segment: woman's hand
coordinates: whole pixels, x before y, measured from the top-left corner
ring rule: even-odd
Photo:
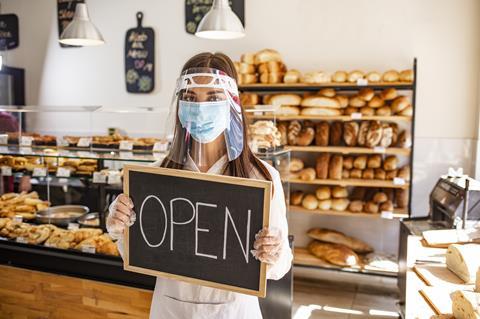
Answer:
[[[255,237],[254,248],[251,252],[254,257],[262,262],[269,264],[275,264],[279,260],[281,252],[282,246],[282,239],[280,230],[273,228],[267,228],[265,227],[257,233]]]
[[[110,234],[112,238],[117,239],[122,238],[125,228],[133,225],[136,219],[136,215],[133,209],[134,206],[132,200],[126,195],[122,193],[113,201],[109,208],[109,214],[106,221],[106,225],[108,233]]]

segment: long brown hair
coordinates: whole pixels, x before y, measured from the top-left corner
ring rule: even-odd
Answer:
[[[242,107],[243,133],[244,142],[242,151],[239,157],[229,162],[223,174],[238,177],[249,178],[253,170],[257,171],[267,180],[273,180],[265,165],[255,156],[248,145],[248,133],[245,115]],[[224,72],[233,79],[237,79],[237,73],[233,63],[229,57],[222,53],[212,53],[206,52],[195,55],[186,62],[182,69],[182,73],[190,68],[203,67],[213,68]],[[163,167],[179,169],[183,169],[183,165],[173,161],[168,155],[164,160],[161,165]],[[180,152],[179,148],[186,146],[181,143],[175,143],[170,151],[171,153]],[[176,125],[175,130],[175,134],[185,134],[180,125]]]

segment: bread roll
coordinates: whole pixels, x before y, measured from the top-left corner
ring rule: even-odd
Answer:
[[[343,126],[342,122],[338,121],[331,123],[330,130],[330,145],[335,146],[340,146],[342,142],[343,134]]]
[[[306,115],[331,116],[336,116],[341,115],[341,113],[340,109],[330,108],[329,108],[309,107],[308,108],[304,108],[300,111],[302,115]]]
[[[362,179],[369,180],[375,179],[374,178],[374,169],[368,168],[364,170],[363,169],[362,175]]]
[[[377,204],[380,204],[386,202],[388,200],[388,196],[385,193],[381,192],[377,192],[373,197],[373,202]]]
[[[370,107],[363,107],[361,108],[360,109],[360,113],[364,116],[371,116],[375,115],[375,109],[374,109]]]
[[[313,228],[308,231],[307,234],[310,238],[324,242],[343,245],[347,247],[360,254],[364,254],[373,252],[373,248],[364,242],[360,240],[353,237],[348,236],[341,232],[329,229]]]
[[[399,75],[398,71],[394,70],[388,70],[390,71],[386,71],[383,75],[383,81],[386,82],[395,82],[399,81]]]
[[[395,114],[399,113],[405,109],[409,106],[410,106],[410,102],[408,98],[405,96],[399,96],[393,101],[391,105],[392,111]]]
[[[317,198],[313,195],[312,194],[309,194],[305,195],[302,201],[302,206],[307,209],[312,210],[314,210],[318,208],[318,202]]]
[[[394,170],[386,171],[386,177],[385,175],[386,180],[392,180],[397,176],[397,172],[398,170],[396,169]]]
[[[353,179],[361,179],[362,177],[362,170],[358,169],[354,169],[356,168],[350,170],[350,178]]]
[[[480,294],[474,292],[458,290],[450,294],[452,301],[452,311],[454,319],[480,319]]]
[[[392,201],[388,200],[379,205],[380,212],[393,212],[394,209]]]
[[[348,75],[346,71],[337,71],[333,74],[332,79],[332,81],[338,83],[342,83],[347,81],[347,79]]]
[[[303,127],[296,139],[296,145],[303,146],[309,146],[313,141],[315,137],[315,130],[311,127]]]
[[[290,194],[290,204],[293,205],[297,205],[297,206],[302,204],[303,199],[304,195],[305,195],[303,191],[295,191]]]
[[[375,93],[373,89],[369,88],[364,88],[360,90],[358,94],[358,97],[367,102],[371,100],[374,97]]]
[[[371,214],[377,214],[379,211],[379,206],[373,202],[371,200],[364,205],[364,211]]]
[[[407,208],[408,206],[409,195],[407,191],[403,189],[398,189],[396,190],[395,191],[395,201],[398,208]]]
[[[280,73],[284,74],[286,70],[286,66],[282,63],[284,62],[274,61],[269,61],[265,63],[265,64],[267,68],[267,72],[270,73]],[[261,71],[259,70],[259,72],[263,72]]]
[[[476,273],[480,266],[480,244],[469,244],[465,245],[453,244],[448,247],[446,254],[446,265],[448,269],[454,273],[467,284],[475,284]]]
[[[354,113],[359,113],[359,109],[354,107],[350,107],[350,106],[343,109],[344,116],[345,115],[350,115]]]
[[[276,110],[275,113],[277,115],[299,115],[300,113],[300,108],[296,106],[282,106]]]
[[[385,170],[384,170],[381,168],[376,168],[374,171],[374,179],[381,180],[385,180],[386,178],[386,174]]]
[[[367,162],[367,156],[365,155],[361,155],[356,157],[353,163],[353,166],[354,168],[362,170],[366,168]]]
[[[273,61],[277,61],[281,62],[282,60],[281,56],[276,50],[270,49],[265,49],[256,53],[254,59],[255,64],[266,63],[264,62]]]
[[[330,88],[322,88],[318,93],[318,95],[326,97],[330,97],[331,98],[335,97],[336,93],[336,91],[334,89]]]
[[[303,169],[304,167],[304,163],[301,159],[297,158],[291,158],[289,165],[289,171],[292,172],[297,172]]]
[[[300,133],[300,132],[302,129],[302,127],[299,121],[295,120],[293,121],[291,121],[288,126],[288,135],[287,133],[288,144],[293,146],[297,144],[297,138]]]
[[[347,187],[335,186],[332,189],[332,197],[335,198],[347,198],[348,196],[348,192],[346,188]]]
[[[376,95],[368,102],[368,106],[373,108],[377,108],[381,107],[385,105],[385,101],[384,100],[381,96]]]
[[[370,122],[368,121],[362,121],[360,124],[358,136],[357,141],[358,146],[365,146],[366,142],[366,139],[370,124]]]
[[[286,72],[283,79],[283,82],[286,83],[291,84],[300,82],[301,74],[298,70],[292,69]]]
[[[382,106],[384,107],[377,108],[375,112],[376,115],[379,116],[390,116],[392,115],[392,111],[390,107],[388,106]]]
[[[308,72],[304,74],[301,80],[303,83],[312,84],[318,84],[327,83],[331,82],[331,77],[328,73],[320,71],[316,71],[312,72]]]
[[[326,211],[326,210],[330,210],[332,205],[332,200],[330,199],[327,199],[323,200],[319,200],[318,207],[318,209]]]
[[[316,162],[316,175],[318,179],[326,179],[328,178],[329,168],[330,154],[328,153],[322,153],[317,157]]]
[[[268,83],[271,84],[275,84],[282,83],[284,75],[284,73],[282,72],[271,72],[273,73],[268,73]]]
[[[399,77],[401,82],[413,82],[414,78],[414,74],[413,70],[409,70],[411,69],[407,70],[404,70],[400,72],[400,76]]]
[[[410,135],[410,133],[404,130],[398,136],[398,140],[396,144],[396,146],[402,148],[406,148],[410,147],[412,143]]]
[[[348,209],[351,212],[355,212],[355,213],[364,211],[363,210],[364,203],[362,202],[364,201],[359,200],[355,200],[350,202]]]
[[[303,99],[301,103],[302,107],[312,107],[331,108],[340,108],[340,105],[337,99],[331,97],[319,96],[311,96]]]
[[[245,53],[241,55],[241,62],[250,64],[254,64],[255,62],[255,53]]]
[[[373,71],[368,73],[367,72],[366,78],[368,81],[373,83],[380,82],[382,77],[381,74],[375,71]]]
[[[332,198],[331,197],[331,191],[330,187],[326,186],[321,186],[316,189],[316,196],[318,200],[323,200]]]
[[[252,84],[257,83],[258,79],[258,78],[256,74],[240,74],[239,77],[241,84]]]
[[[342,171],[342,179],[349,179],[350,177],[350,170],[344,168]]]
[[[263,84],[268,84],[269,82],[269,74],[265,72],[266,73],[260,73],[259,77],[258,78],[259,82]]]
[[[353,166],[354,158],[351,156],[345,156],[343,159],[343,168],[349,170],[353,168]]]
[[[341,108],[346,108],[348,106],[349,102],[349,98],[347,96],[343,95],[338,95],[335,97],[339,103]]]
[[[348,208],[349,202],[349,200],[345,198],[338,198],[336,199],[332,199],[332,209],[336,211],[344,211]]]
[[[259,104],[259,98],[258,94],[254,93],[243,93],[241,94],[240,95],[241,105],[244,106],[253,106]]]
[[[363,72],[358,70],[353,70],[355,71],[352,71],[348,74],[347,81],[351,83],[356,83],[358,80],[363,78],[364,77],[364,73]]]
[[[276,106],[280,106],[284,105],[289,106],[296,106],[300,105],[302,100],[301,96],[300,96],[296,94],[275,94],[270,97],[269,105],[270,104]]]
[[[405,166],[398,170],[397,175],[398,178],[402,178],[403,179],[407,182],[411,181],[410,180],[410,167],[409,165],[405,165]]]
[[[239,73],[244,74],[254,74],[255,72],[255,66],[252,64],[244,63],[240,63],[239,66]]]
[[[384,161],[383,168],[387,171],[389,171],[397,169],[398,161],[397,157],[392,155],[393,156],[387,156]]]
[[[359,133],[359,127],[358,123],[354,122],[345,122],[343,128],[343,137],[344,141],[347,146],[355,146],[357,141],[358,131]]]
[[[382,164],[382,159],[381,155],[377,154],[375,154],[370,156],[369,156],[367,164],[368,169],[369,168],[374,168],[372,169],[379,168],[380,168]]]
[[[329,136],[330,128],[329,123],[325,121],[322,121],[316,124],[315,133],[315,145],[320,146],[328,146],[329,144]]]
[[[343,157],[340,155],[333,155],[330,161],[329,166],[329,178],[335,180],[340,180],[342,177],[343,161]]]
[[[398,113],[398,115],[405,116],[413,116],[413,107],[410,105],[408,106],[404,109]]]
[[[315,169],[311,168],[303,168],[299,173],[299,179],[303,180],[304,181],[311,181],[315,180],[315,176],[316,174]]]
[[[324,243],[314,240],[308,245],[308,249],[311,254],[332,264],[342,267],[353,266],[359,264],[359,258],[354,251],[347,247],[343,245]]]
[[[386,101],[392,100],[396,98],[397,96],[397,90],[393,88],[386,88],[388,89],[384,89],[381,93],[381,97]]]
[[[382,126],[382,136],[380,141],[379,146],[386,148],[392,145],[393,137],[393,131],[392,127],[388,124],[387,123],[383,123]]]
[[[366,142],[365,146],[371,148],[375,147],[376,146],[380,143],[382,135],[382,126],[380,122],[378,121],[371,121],[370,124],[369,129],[367,133]]]
[[[367,102],[363,99],[361,97],[354,95],[356,96],[351,96],[349,99],[349,106],[359,108],[367,105]]]

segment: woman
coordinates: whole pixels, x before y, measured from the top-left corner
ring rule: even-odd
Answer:
[[[283,277],[291,267],[292,254],[288,242],[288,231],[285,202],[282,186],[278,171],[255,156],[247,146],[247,129],[244,116],[240,105],[234,65],[226,55],[218,53],[202,53],[191,58],[185,65],[177,84],[170,114],[173,137],[171,149],[163,162],[153,164],[158,166],[206,173],[267,180],[272,181],[273,187],[269,225],[268,229],[259,230],[251,252],[254,257],[267,264],[267,278],[277,280]],[[158,277],[152,302],[150,318],[262,318],[257,297]],[[112,237],[118,238],[119,251],[123,251],[123,230],[134,223],[136,218],[132,201],[123,193],[112,203],[107,221],[107,228]]]

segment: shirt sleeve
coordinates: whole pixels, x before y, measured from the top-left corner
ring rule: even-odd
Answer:
[[[265,163],[272,177],[273,191],[273,196],[270,207],[269,228],[276,228],[280,230],[282,238],[282,246],[279,260],[275,264],[267,266],[267,279],[279,280],[289,271],[292,265],[292,261],[293,257],[288,238],[288,225],[286,213],[286,206],[283,188],[279,173],[276,169]]]

